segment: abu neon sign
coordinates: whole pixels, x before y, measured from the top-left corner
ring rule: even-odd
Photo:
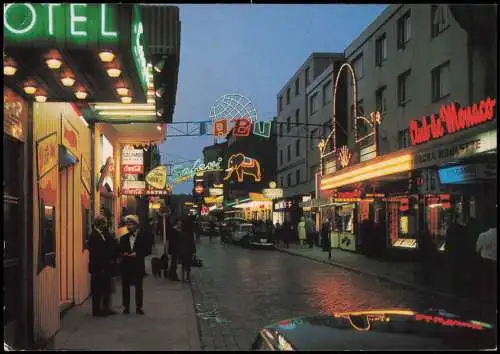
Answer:
[[[489,97],[485,100],[481,100],[479,104],[473,104],[472,106],[459,108],[458,112],[455,102],[448,105],[442,105],[440,109],[439,116],[431,115],[429,123],[427,117],[422,117],[420,127],[418,120],[412,120],[409,125],[410,135],[412,145],[418,145],[432,140],[441,138],[446,134],[452,134],[477,125],[486,123],[494,118],[494,108],[496,104],[496,100]]]
[[[19,3],[12,3],[4,6],[4,28],[6,37],[16,40],[40,40],[54,38],[64,40],[68,37],[75,40],[79,43],[90,38],[94,40],[103,40],[107,39],[115,40],[119,37],[116,29],[117,21],[114,7],[107,4],[41,4]]]
[[[272,121],[251,121],[253,119],[241,117],[243,118],[222,119],[218,119],[213,121],[212,128],[212,135],[216,137],[225,137],[232,130],[234,136],[249,136],[251,132],[255,135],[260,136],[266,138],[270,137],[271,133]],[[230,122],[232,123],[230,127]]]
[[[222,171],[221,164],[223,160],[220,156],[216,161],[212,161],[204,164],[201,159],[197,159],[191,167],[175,166],[172,169],[172,178],[175,183],[180,183],[187,180],[191,179],[196,173],[203,172]]]

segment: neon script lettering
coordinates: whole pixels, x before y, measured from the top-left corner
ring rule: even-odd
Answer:
[[[479,104],[474,104],[468,107],[463,107],[458,110],[455,103],[441,106],[439,116],[431,115],[429,123],[426,116],[422,117],[420,126],[418,120],[412,120],[409,125],[411,142],[414,145],[425,143],[431,140],[438,139],[446,134],[453,134],[467,128],[484,123],[493,119],[494,115],[494,108],[496,104],[496,100],[489,97],[485,100],[481,100]]]

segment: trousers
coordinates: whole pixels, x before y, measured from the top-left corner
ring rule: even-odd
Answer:
[[[102,311],[109,310],[110,306],[111,288],[111,277],[109,273],[98,273],[91,275],[91,282],[92,304],[92,313],[95,315]]]
[[[130,287],[134,285],[135,291],[135,303],[137,309],[142,309],[143,305],[143,275],[132,275],[134,276],[127,275],[123,275],[122,278],[122,291],[123,305],[125,309],[130,309]]]

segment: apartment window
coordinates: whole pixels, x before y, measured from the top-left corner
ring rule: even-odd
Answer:
[[[300,80],[298,77],[295,81],[295,94],[297,97],[300,93],[300,87],[299,89],[300,84]]]
[[[305,86],[307,87],[310,83],[310,68],[308,68],[310,67],[306,68],[305,73]]]
[[[385,32],[383,35],[379,37],[376,41],[376,65],[377,67],[381,67],[383,62],[387,59],[387,38]]]
[[[333,92],[332,89],[332,80],[329,80],[323,87],[323,107],[332,101]]]
[[[438,101],[442,99],[450,94],[450,64],[451,63],[447,62],[433,69],[431,74],[432,76],[432,101],[434,102]]]
[[[283,98],[281,95],[279,98],[279,110],[280,114],[283,109]]]
[[[287,176],[287,186],[291,186],[292,185],[291,178],[291,173],[288,173]]]
[[[361,79],[364,75],[364,65],[363,54],[360,54],[353,60],[352,65],[354,69],[356,78],[357,80]]]
[[[296,126],[298,126],[300,122],[300,110],[298,109],[296,109],[295,114],[295,118]]]
[[[409,129],[407,128],[403,130],[401,130],[399,131],[398,136],[398,141],[399,149],[403,149],[408,147],[409,145]]]
[[[312,130],[310,136],[310,149],[314,149],[316,140],[316,138],[318,135],[318,128],[316,128]]]
[[[448,18],[449,14],[449,10],[447,5],[431,5],[431,37],[433,38],[437,36],[442,32],[446,30],[449,26],[449,20]]]
[[[310,113],[311,115],[315,114],[318,110],[317,103],[317,97],[318,93],[315,93],[311,96],[310,101]]]
[[[410,10],[404,14],[398,21],[398,49],[405,49],[406,45],[409,41],[410,40],[412,35],[411,30],[411,12]]]
[[[300,155],[300,141],[298,138],[296,141],[296,157],[299,157]]]
[[[279,134],[281,138],[283,135],[283,124],[281,121],[279,124]]]
[[[280,165],[283,165],[283,150],[280,150]]]
[[[300,184],[301,179],[300,178],[300,169],[298,170],[296,170],[296,184]]]
[[[291,130],[291,117],[288,117],[287,120],[287,132],[290,132]]]
[[[287,105],[290,104],[290,88],[288,88],[286,94],[286,103]]]
[[[377,111],[381,113],[385,112],[387,108],[386,99],[386,86],[382,86],[384,87],[380,87],[376,92],[376,107]]]
[[[291,160],[291,147],[289,144],[287,147],[287,161],[290,162]]]
[[[409,70],[398,76],[398,102],[400,106],[405,106],[408,101],[409,101],[409,83],[410,75],[411,71]]]

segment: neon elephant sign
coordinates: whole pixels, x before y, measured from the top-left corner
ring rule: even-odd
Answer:
[[[260,182],[262,177],[260,163],[255,159],[247,157],[243,153],[239,153],[230,156],[228,160],[228,167],[226,170],[227,174],[224,180],[229,180],[236,171],[238,182],[242,183],[244,179],[244,175],[248,175],[253,177],[255,182]]]

